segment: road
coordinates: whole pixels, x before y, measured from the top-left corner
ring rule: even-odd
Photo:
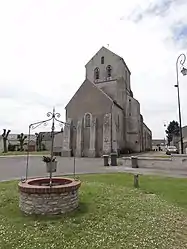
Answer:
[[[124,172],[144,174],[152,174],[165,175],[177,177],[187,177],[184,171],[183,172],[179,171],[175,171],[169,172],[161,170],[147,169],[136,169],[128,168],[123,166],[105,167],[103,165],[103,158],[75,158],[75,164],[76,174],[93,173],[99,173],[120,172]],[[26,156],[14,156],[10,157],[0,157],[0,181],[25,178],[26,170]],[[45,165],[42,161],[42,156],[32,156],[29,158],[28,177],[41,177],[47,175]],[[57,157],[58,164],[57,171],[54,175],[68,175],[73,174],[74,164],[74,159],[72,158]],[[123,159],[118,159],[121,161]]]

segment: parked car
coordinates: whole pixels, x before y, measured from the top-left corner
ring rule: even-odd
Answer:
[[[167,155],[176,154],[178,154],[179,153],[177,148],[174,146],[168,146],[166,152]]]

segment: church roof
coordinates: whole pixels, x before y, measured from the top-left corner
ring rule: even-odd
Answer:
[[[79,88],[73,96],[65,107],[66,110],[68,106],[71,102],[75,96],[78,92],[81,87],[86,83],[89,83],[90,84],[101,93],[110,101],[112,101],[110,102],[119,108],[119,109],[123,110],[123,108],[114,100],[101,89],[99,88],[93,83],[87,79],[86,79]]]
[[[71,102],[82,86],[87,83],[92,84],[92,86],[96,89],[98,90],[96,91],[99,91],[108,99],[112,102],[113,102],[112,98],[109,96],[103,91],[99,88],[93,83],[87,79],[86,79],[78,89],[76,92],[65,107],[66,110],[68,106]]]
[[[106,50],[116,56],[120,58],[125,66],[129,72],[131,75],[131,73],[127,65],[122,57],[117,54],[113,52],[107,48],[103,46],[102,46],[100,50],[96,53],[95,54],[87,63],[86,65],[92,60],[94,56],[102,50],[104,50],[102,49]]]

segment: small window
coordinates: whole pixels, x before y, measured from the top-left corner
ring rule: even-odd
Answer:
[[[102,56],[101,59],[101,64],[104,64],[104,56]]]
[[[95,68],[94,72],[94,76],[95,80],[98,80],[99,78],[99,68]]]
[[[107,71],[107,77],[111,77],[111,74],[112,68],[109,64],[106,69]]]
[[[90,127],[90,114],[88,112],[85,116],[85,127]]]

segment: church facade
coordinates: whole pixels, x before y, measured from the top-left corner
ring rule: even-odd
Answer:
[[[85,80],[69,102],[66,107],[66,122],[69,124],[65,126],[63,134],[63,145],[62,156],[97,157],[113,152],[124,153],[151,150],[152,144],[152,131],[144,124],[143,117],[140,112],[140,103],[133,97],[133,93],[131,89],[130,79],[131,73],[123,59],[103,46],[86,65],[86,76]]]

